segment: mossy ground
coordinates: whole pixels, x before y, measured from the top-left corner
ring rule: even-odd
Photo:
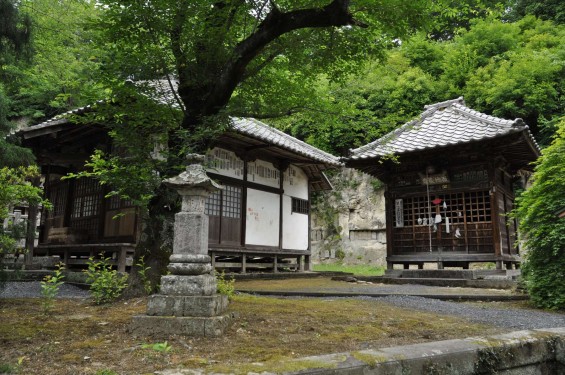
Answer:
[[[333,263],[329,264],[317,264],[313,265],[313,271],[320,272],[342,272],[351,273],[355,275],[362,276],[382,276],[385,272],[385,268],[381,266],[376,266],[365,264],[354,265],[350,265],[339,263]]]
[[[0,365],[9,365],[19,374],[101,374],[108,370],[121,374],[149,374],[164,368],[204,368],[213,371],[226,371],[242,373],[248,370],[258,370],[254,362],[266,362],[266,367],[260,367],[264,371],[285,370],[284,366],[297,366],[297,363],[289,363],[287,359],[313,355],[385,347],[436,340],[467,337],[503,331],[455,318],[393,307],[382,302],[347,299],[285,299],[237,295],[231,303],[230,310],[240,315],[224,337],[209,339],[172,336],[166,340],[172,349],[166,352],[143,347],[163,340],[133,337],[125,331],[132,316],[145,313],[146,299],[133,299],[104,306],[95,306],[85,300],[58,300],[50,316],[43,315],[40,299],[0,299]]]

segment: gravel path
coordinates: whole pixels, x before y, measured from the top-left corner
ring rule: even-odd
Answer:
[[[491,307],[444,301],[420,297],[408,296],[388,296],[377,299],[379,300],[399,307],[423,310],[436,313],[463,317],[475,322],[487,324],[495,326],[521,330],[547,328],[560,327],[565,327],[565,314],[553,313],[542,311],[507,308],[500,309]]]
[[[39,281],[29,281],[27,282],[6,282],[5,287],[0,289],[0,298],[41,298],[41,286]],[[57,298],[89,298],[90,295],[89,291],[81,289],[76,286],[64,283],[66,284],[61,285]]]

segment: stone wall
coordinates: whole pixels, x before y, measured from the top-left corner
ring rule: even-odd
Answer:
[[[368,175],[352,169],[345,168],[329,177],[334,187],[334,191],[321,193],[316,196],[312,208],[312,259],[314,263],[342,261],[348,264],[370,264],[386,266],[386,241],[385,218],[384,186],[377,180]]]

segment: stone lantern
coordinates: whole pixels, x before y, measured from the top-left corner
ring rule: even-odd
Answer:
[[[225,313],[228,305],[227,296],[216,293],[217,282],[208,252],[208,216],[204,213],[206,198],[213,192],[223,188],[208,177],[202,165],[205,156],[191,154],[187,155],[188,167],[179,175],[165,180],[164,184],[178,192],[182,199],[182,210],[175,215],[173,250],[168,267],[170,274],[161,277],[161,293],[150,296],[146,315],[135,316],[130,328],[133,333],[162,336],[175,334],[197,336],[221,336],[229,324],[232,318]]]

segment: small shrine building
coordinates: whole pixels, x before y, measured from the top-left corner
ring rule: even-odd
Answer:
[[[391,269],[396,265],[403,265],[406,270],[411,264],[423,268],[424,263],[437,263],[438,268],[451,267],[469,268],[470,263],[494,262],[497,269],[518,267],[521,259],[519,243],[516,239],[517,223],[508,213],[514,208],[514,186],[523,171],[531,170],[531,164],[540,154],[540,150],[528,127],[521,119],[505,120],[475,111],[465,105],[463,98],[425,106],[425,111],[416,119],[375,141],[353,150],[346,164],[378,178],[386,184],[387,267]]]

